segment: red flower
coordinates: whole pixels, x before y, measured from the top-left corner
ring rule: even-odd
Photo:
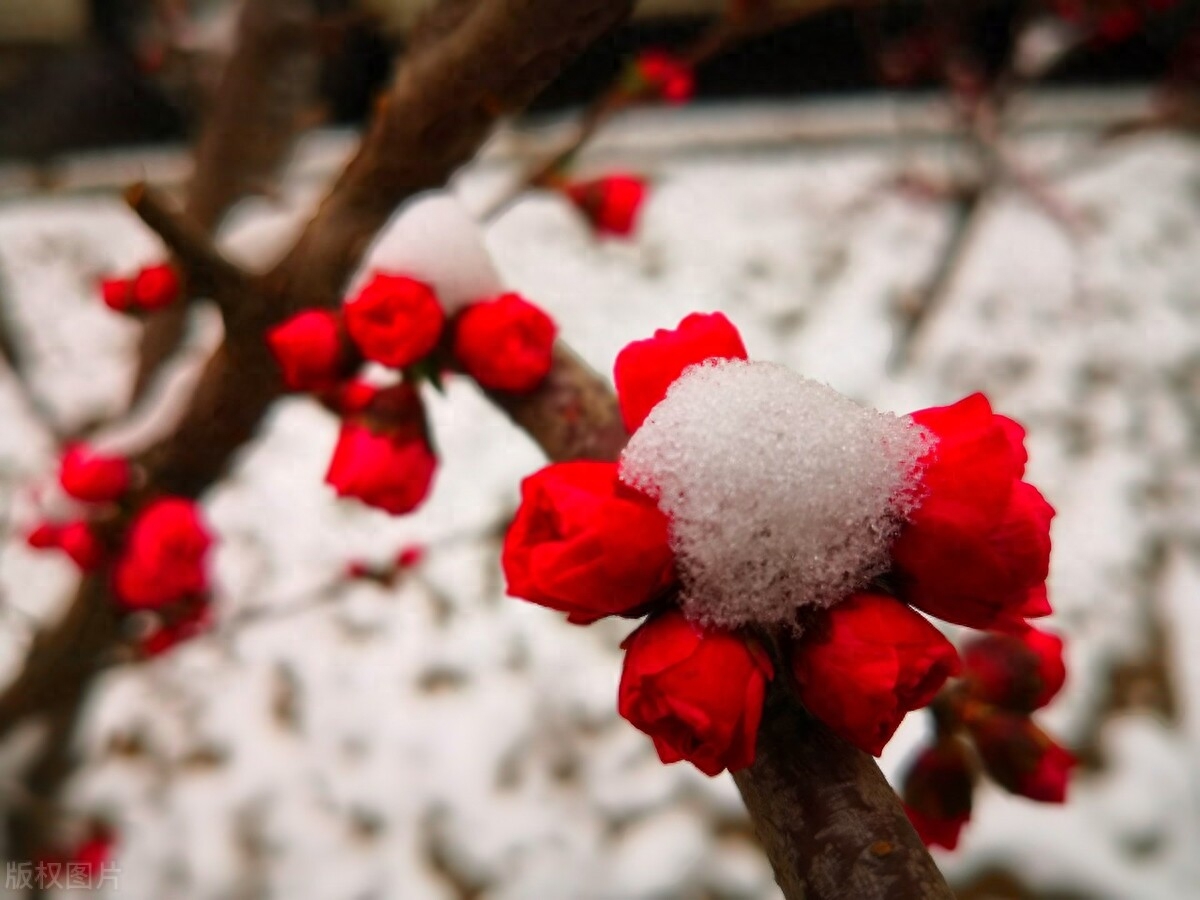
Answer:
[[[1016,712],[1031,712],[1046,705],[1061,689],[1066,677],[1062,638],[1031,628],[1019,634],[989,634],[974,641],[966,647],[963,654],[965,677],[974,698]]]
[[[614,377],[625,427],[632,432],[638,428],[656,405],[664,398],[671,384],[689,367],[713,359],[747,359],[747,354],[739,332],[722,313],[697,314],[685,317],[675,330],[658,329],[652,338],[631,342],[618,354],[614,367]]]
[[[546,313],[517,294],[509,293],[487,301],[473,304],[464,311],[458,321],[455,333],[454,354],[461,366],[485,389],[525,394],[537,388],[550,371],[557,326]]]
[[[393,368],[402,369],[419,361],[431,353],[438,343],[444,323],[444,312],[434,292],[427,284],[405,276],[376,273],[353,301],[346,305],[344,311],[346,325],[351,337],[366,358]]]
[[[599,233],[623,237],[628,236],[634,231],[646,191],[646,181],[636,175],[620,173],[610,175],[587,181],[567,183],[564,187],[565,194]]]
[[[336,490],[338,497],[351,497],[395,515],[406,514],[416,509],[428,494],[434,477],[437,461],[421,429],[409,427],[387,427],[377,431],[365,424],[346,422],[342,427],[325,479]]]
[[[568,613],[571,622],[585,624],[608,615],[630,613],[654,599],[673,581],[673,557],[667,542],[667,521],[654,505],[619,484],[616,463],[578,462],[551,464],[523,481],[520,506],[506,536],[501,559],[510,595]]]
[[[424,559],[426,555],[426,549],[423,545],[417,544],[411,544],[402,548],[397,554],[395,560],[396,567],[402,570],[413,568],[421,563]]]
[[[114,570],[114,587],[116,595],[128,608],[157,608],[207,591],[208,581],[205,564],[212,540],[202,521],[197,505],[189,500],[177,497],[166,497],[151,502],[137,515],[129,529],[122,554]]]
[[[60,463],[59,481],[63,489],[69,496],[84,502],[103,503],[116,501],[128,488],[130,480],[130,465],[124,457],[99,455],[85,445],[75,444],[66,448]]]
[[[176,302],[181,295],[181,284],[179,276],[173,267],[165,263],[143,267],[132,282],[132,306],[142,311],[150,312],[160,310]]]
[[[285,384],[290,390],[315,392],[333,388],[339,380],[348,355],[344,351],[341,317],[337,312],[316,309],[303,311],[270,330],[267,336],[269,346],[281,370]]]
[[[65,524],[59,524],[43,522],[35,527],[27,536],[27,544],[32,548],[42,550],[51,549],[60,551],[69,557],[81,571],[87,572],[94,571],[102,565],[105,557],[105,549],[89,523],[85,521],[76,521]]]
[[[904,776],[902,793],[906,814],[926,846],[938,845],[951,850],[955,849],[962,828],[971,816],[974,774],[969,754],[963,743],[951,737],[922,750]]]
[[[1025,715],[1009,713],[992,708],[982,708],[968,718],[968,726],[989,775],[1002,787],[1011,792],[1041,802],[1064,803],[1069,775],[1076,762],[1074,756],[1058,745]]]
[[[859,593],[833,607],[803,634],[792,650],[791,662],[801,702],[836,734],[878,757],[908,711],[927,705],[948,677],[958,673],[960,666],[954,647],[925,619],[895,599],[881,594]]]
[[[982,629],[1020,625],[1024,618],[1049,612],[1044,593],[1050,553],[1049,525],[1054,511],[1035,488],[1020,480],[1025,462],[1021,428],[1010,420],[993,414],[986,398],[978,393],[950,406],[918,411],[912,418],[931,432],[936,442],[923,460],[922,484],[927,494],[892,548],[901,598],[930,614],[954,623]]]
[[[634,87],[640,93],[644,91],[652,94],[670,104],[682,104],[690,100],[694,92],[694,73],[687,63],[664,51],[655,49],[646,51],[639,55],[634,63],[633,70]]]
[[[648,620],[623,643],[626,653],[618,697],[619,714],[652,738],[661,761],[669,764],[685,758],[710,776],[743,768],[753,763],[766,683],[775,675],[764,651],[731,633],[701,628],[685,619],[679,611],[671,610]]]
[[[133,284],[131,279],[123,278],[106,278],[101,280],[100,285],[102,300],[107,307],[115,311],[122,312],[129,310],[133,299]]]

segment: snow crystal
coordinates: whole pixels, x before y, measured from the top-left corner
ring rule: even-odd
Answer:
[[[679,378],[630,441],[621,458],[621,479],[651,496],[671,519],[671,538],[684,584],[681,601],[685,614],[704,623],[732,627],[751,623],[796,625],[796,610],[808,606],[829,607],[887,569],[891,539],[918,499],[914,474],[928,437],[911,419],[866,409],[828,387],[775,364],[724,360],[691,367]]]
[[[452,194],[439,191],[423,195],[405,206],[385,228],[369,250],[356,283],[360,285],[375,271],[404,274],[431,284],[448,314],[452,314],[471,302],[489,298],[504,292],[504,287],[485,245],[479,224]]]

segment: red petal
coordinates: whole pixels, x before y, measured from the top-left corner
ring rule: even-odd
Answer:
[[[658,330],[652,338],[629,343],[618,355],[614,369],[614,376],[623,419],[627,429],[632,432],[638,428],[650,412],[665,396],[670,386],[688,367],[713,359],[747,359],[747,354],[739,332],[722,313],[688,315],[675,330]]]

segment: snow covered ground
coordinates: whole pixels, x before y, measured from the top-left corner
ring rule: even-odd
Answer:
[[[1009,190],[989,205],[970,256],[902,371],[889,370],[897,310],[928,278],[950,225],[946,205],[882,187],[913,167],[941,176],[955,157],[947,140],[689,140],[771,117],[711,109],[630,123],[591,162],[648,171],[658,182],[636,242],[597,242],[561,201],[530,197],[489,229],[488,242],[504,279],[557,317],[565,338],[603,371],[623,344],[696,310],[723,309],[742,329],[752,356],[782,363],[879,408],[903,412],[984,389],[999,410],[1029,424],[1032,479],[1055,505],[1052,624],[1068,636],[1070,682],[1042,721],[1086,759],[1065,807],[1044,807],[985,789],[959,852],[938,857],[963,896],[1186,900],[1200,891],[1200,458],[1200,148],[1177,137],[1149,136],[1083,155],[1078,132],[1041,131],[1021,147],[1030,160],[1059,172],[1054,189],[1088,226],[1074,239],[1023,194]],[[615,715],[622,622],[575,629],[550,612],[503,597],[497,531],[515,506],[519,479],[542,464],[536,449],[463,380],[452,380],[445,398],[430,398],[443,465],[427,508],[399,521],[334,499],[321,480],[336,424],[308,400],[287,400],[207,505],[223,541],[215,564],[221,592],[218,631],[157,662],[106,676],[91,708],[83,746],[88,762],[70,787],[71,807],[112,815],[121,832],[119,897],[154,898],[750,898],[777,897],[769,869],[755,849],[732,781],[658,763],[649,741]],[[35,380],[63,421],[76,424],[120,409],[137,329],[101,308],[91,287],[97,273],[151,259],[155,242],[114,197],[82,193],[9,198],[0,209],[0,265],[16,318],[36,359]],[[29,637],[23,620],[59,609],[74,582],[67,566],[8,541],[0,568],[5,614],[0,669],[10,671]],[[0,464],[5,498],[19,525],[29,517],[29,485],[50,472],[53,451],[7,376],[0,384]],[[301,218],[344,141],[318,138],[301,160],[283,206],[251,203],[225,238],[232,254],[254,261],[283,229]],[[411,540],[429,545],[429,559],[396,589],[333,585],[350,557],[383,558]],[[483,208],[514,170],[498,155],[468,171],[455,186],[470,207]],[[912,715],[883,760],[893,774],[927,726]],[[778,121],[803,120],[804,110],[786,109]]]

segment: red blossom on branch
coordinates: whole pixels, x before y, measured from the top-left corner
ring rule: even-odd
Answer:
[[[926,846],[938,845],[950,850],[955,849],[962,829],[971,816],[975,778],[973,761],[965,744],[955,738],[945,738],[920,752],[902,777],[902,795],[906,813]]]
[[[104,562],[106,555],[105,549],[90,523],[81,520],[67,523],[40,523],[27,534],[26,541],[31,548],[41,550],[57,550],[63,553],[83,572],[96,571]]]
[[[344,307],[345,322],[350,336],[366,359],[397,369],[403,369],[420,361],[431,353],[440,339],[446,316],[432,288],[423,282],[403,275],[375,273],[355,298]]]
[[[415,388],[404,382],[382,390],[362,382],[352,382],[341,394],[346,416],[325,479],[341,497],[351,497],[395,515],[413,512],[428,495],[437,468],[437,459],[429,443],[423,403]]]
[[[583,625],[605,616],[630,613],[652,601],[674,581],[674,561],[667,542],[667,521],[655,506],[619,483],[616,463],[578,461],[548,466],[522,482],[520,506],[506,536],[501,558],[510,594],[568,614],[569,620]]]
[[[507,293],[493,299],[472,304],[460,315],[455,325],[453,353],[460,366],[484,388],[513,393],[526,393],[538,388],[551,369],[557,326],[545,312],[516,293]]]
[[[791,664],[801,702],[833,731],[864,750],[878,756],[908,712],[926,706],[946,680],[961,669],[957,653],[947,639],[923,617],[894,598],[882,594],[859,593],[839,603],[804,633],[791,652]]]
[[[927,494],[894,545],[895,571],[900,597],[926,612],[944,620],[974,628],[1021,627],[1024,619],[1050,613],[1045,593],[1050,551],[1049,526],[1055,512],[1036,489],[1022,480],[1026,456],[1022,429],[1010,420],[994,414],[986,398],[978,393],[950,406],[927,409],[914,413],[912,419],[930,431],[935,442],[921,464],[925,468],[920,482]]]
[[[567,182],[562,187],[564,194],[587,219],[599,234],[620,237],[629,237],[636,227],[647,191],[647,182],[636,174],[616,173],[586,181]]]
[[[305,310],[268,331],[268,344],[279,366],[286,386],[293,391],[315,392],[333,389],[343,374],[342,370],[348,361],[346,341],[341,315],[337,312],[325,310]]]
[[[754,644],[728,632],[706,629],[689,622],[679,611],[671,610],[650,618],[623,643],[626,652],[617,701],[620,714],[651,737],[662,763],[671,763],[686,759],[710,777],[726,769],[737,770],[753,763],[766,683],[774,677],[773,668],[765,652]]]
[[[60,461],[59,482],[65,493],[75,499],[90,503],[109,503],[118,500],[128,489],[131,477],[130,464],[124,457],[99,454],[82,444],[75,444],[67,447]]]
[[[127,533],[123,549],[114,569],[113,584],[115,595],[125,607],[135,609],[162,607],[208,590],[207,558],[213,539],[204,524],[197,503],[180,497],[165,497],[150,502],[135,517]]]
[[[695,89],[695,78],[691,66],[681,59],[662,49],[650,49],[639,54],[632,63],[626,79],[627,89],[635,96],[649,96],[674,105],[687,103],[693,96]]]

